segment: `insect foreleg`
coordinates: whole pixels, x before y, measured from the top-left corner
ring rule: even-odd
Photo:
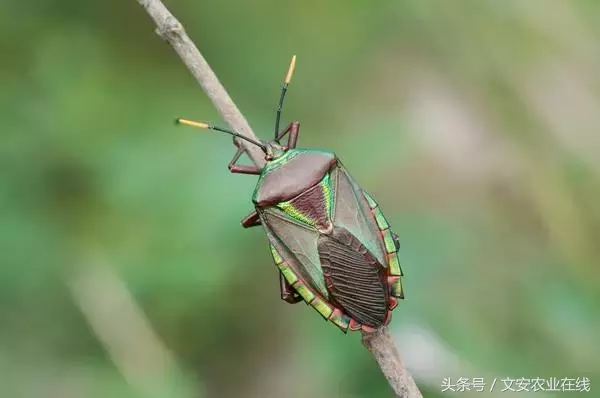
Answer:
[[[238,148],[232,160],[228,165],[229,170],[233,173],[249,174],[256,175],[260,175],[261,171],[258,167],[254,166],[242,165],[238,165],[237,163],[242,154],[246,151],[242,146],[237,145],[234,139],[234,142]]]

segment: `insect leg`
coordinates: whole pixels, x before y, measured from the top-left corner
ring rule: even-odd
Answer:
[[[393,239],[397,250],[401,249],[400,248],[400,242],[399,237],[396,233],[392,232]]]
[[[288,303],[293,304],[297,303],[303,300],[302,298],[288,282],[285,278],[281,271],[279,274],[280,280],[281,298]]]
[[[248,228],[257,226],[261,225],[261,222],[257,212],[256,211],[250,214],[241,221],[241,223],[244,228]]]
[[[228,165],[229,170],[233,173],[260,175],[261,171],[258,167],[254,166],[240,165],[236,164],[241,156],[245,151],[245,150],[242,146],[238,146],[235,141],[233,142],[236,143],[237,149],[236,153],[231,161]]]
[[[287,146],[290,150],[296,147],[297,141],[299,134],[300,124],[296,121],[289,124],[288,127],[277,135],[277,141],[281,140],[283,137],[289,133],[289,136]]]
[[[290,132],[292,125],[292,123],[290,123],[285,129],[280,132],[277,133],[276,140],[277,141],[281,140],[286,135]]]

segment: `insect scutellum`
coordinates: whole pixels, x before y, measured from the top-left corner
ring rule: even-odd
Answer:
[[[202,129],[207,129],[226,133],[251,143],[261,148],[265,154],[267,160],[272,160],[282,156],[286,152],[288,148],[280,145],[279,141],[282,137],[279,133],[279,128],[282,108],[287,90],[292,78],[295,69],[296,61],[296,55],[294,55],[291,60],[281,91],[280,98],[276,109],[275,132],[274,140],[266,143],[249,138],[241,134],[226,128],[215,126],[211,123],[197,122],[181,118],[176,119],[176,124],[181,124]]]

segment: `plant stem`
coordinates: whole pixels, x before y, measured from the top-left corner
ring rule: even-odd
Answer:
[[[207,62],[198,49],[186,33],[182,25],[170,12],[160,0],[135,0],[144,8],[154,21],[157,27],[156,33],[169,43],[175,50],[210,99],[225,121],[235,131],[254,140],[259,140],[252,130],[250,126],[214,73]],[[261,149],[243,140],[236,139],[239,145],[243,146],[252,162],[261,168],[265,165],[264,154]]]
[[[406,369],[401,359],[394,341],[387,328],[383,327],[372,333],[362,332],[362,343],[373,355],[386,379],[394,391],[397,397],[408,398],[422,398],[420,391],[413,379]]]

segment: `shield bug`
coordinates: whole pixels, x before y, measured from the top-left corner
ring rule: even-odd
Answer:
[[[304,301],[346,333],[348,329],[370,331],[389,323],[392,311],[397,305],[397,298],[404,299],[401,279],[403,275],[397,255],[400,246],[398,237],[391,229],[379,206],[369,194],[357,184],[333,152],[296,148],[300,127],[299,122],[292,122],[284,130],[278,131],[282,106],[295,66],[296,57],[294,55],[285,78],[276,112],[275,139],[269,142],[255,141],[230,130],[209,124],[177,119],[180,124],[223,132],[247,141],[262,148],[266,163],[262,168],[237,164],[245,150],[240,146],[228,166],[231,172],[260,176],[252,197],[255,210],[241,222],[244,229],[261,225],[268,239],[273,259],[279,271],[281,298],[290,304]],[[280,143],[287,134],[287,144]]]

